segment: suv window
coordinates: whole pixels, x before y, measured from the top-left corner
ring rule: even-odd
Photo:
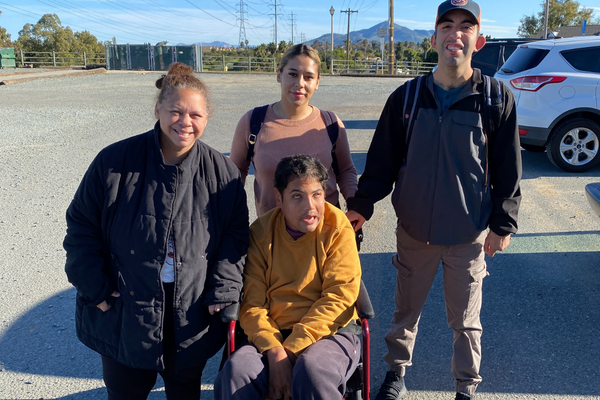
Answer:
[[[505,46],[504,51],[504,61],[505,63],[508,59],[517,48],[517,45],[515,45],[509,44]]]
[[[567,62],[574,68],[578,70],[590,72],[596,72],[600,73],[600,47],[590,47],[586,48],[583,48],[571,50],[567,50],[560,52]]]
[[[481,69],[482,74],[493,76],[496,71],[497,71],[500,51],[501,47],[497,45],[492,45],[488,46],[485,46],[475,53],[473,54],[472,61],[472,66]]]
[[[521,72],[535,67],[541,63],[550,50],[525,47],[518,47],[512,55],[503,66],[500,70],[506,74],[512,74]]]

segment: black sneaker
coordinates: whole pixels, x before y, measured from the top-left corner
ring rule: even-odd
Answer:
[[[460,392],[457,392],[456,395],[455,400],[474,400],[475,398],[475,396]]]
[[[398,400],[403,399],[407,392],[407,390],[405,386],[403,377],[398,376],[394,371],[388,371],[384,381],[380,388],[375,400]]]

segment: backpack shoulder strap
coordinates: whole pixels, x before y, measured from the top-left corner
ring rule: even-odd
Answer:
[[[502,96],[503,92],[502,83],[496,79],[487,75],[483,75],[484,79],[484,94],[483,117],[483,123],[488,135],[495,134],[500,125],[500,121],[504,106],[502,100]]]
[[[252,160],[254,153],[254,148],[257,138],[258,133],[259,133],[267,111],[269,105],[265,105],[263,106],[254,108],[251,115],[250,126],[250,134],[248,140],[248,150],[246,160],[248,162]]]
[[[331,152],[332,156],[332,168],[337,178],[339,175],[339,167],[336,156],[335,152],[336,148],[336,144],[339,133],[339,126],[338,121],[336,116],[333,112],[321,110],[321,115],[324,120],[328,134],[330,140],[332,144],[332,148]]]
[[[491,153],[490,148],[493,146],[496,133],[500,126],[500,122],[503,111],[502,92],[503,94],[502,83],[494,78],[487,75],[483,75],[484,81],[482,116],[482,122],[485,140],[486,142],[486,155],[485,178],[484,184],[487,188],[488,183],[489,167],[489,154]]]
[[[422,75],[412,80],[405,83],[406,87],[403,106],[403,124],[405,132],[405,139],[406,143],[404,157],[406,158],[408,151],[408,147],[414,126],[415,117],[419,107],[418,104],[418,99],[423,86],[425,82],[425,77]]]

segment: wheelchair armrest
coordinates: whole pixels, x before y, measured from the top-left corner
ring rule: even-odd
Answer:
[[[363,280],[361,279],[360,289],[358,298],[356,303],[356,307],[359,318],[364,319],[372,319],[376,316],[365,285]]]
[[[221,310],[221,320],[226,323],[227,323],[238,320],[240,304],[237,302],[235,303],[230,304],[232,305],[227,306]]]

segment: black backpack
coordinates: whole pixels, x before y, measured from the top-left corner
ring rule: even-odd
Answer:
[[[263,106],[254,108],[251,115],[250,126],[250,133],[248,141],[249,142],[246,162],[250,162],[252,160],[254,153],[254,147],[269,105],[265,105]],[[321,110],[321,114],[324,120],[327,130],[329,138],[332,144],[332,148],[331,152],[332,158],[332,168],[337,178],[339,175],[339,168],[335,152],[337,139],[339,134],[339,125],[337,121],[337,118],[333,112]]]

